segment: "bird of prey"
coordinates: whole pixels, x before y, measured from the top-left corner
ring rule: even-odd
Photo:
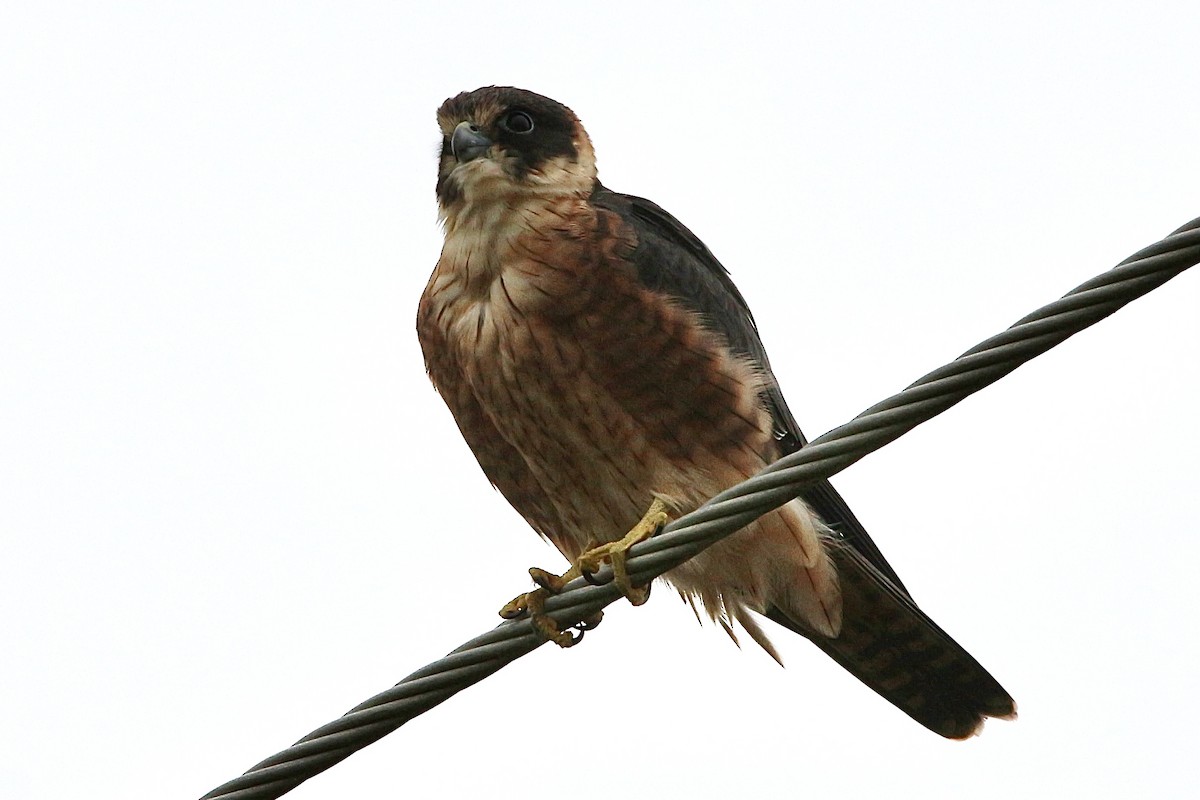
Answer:
[[[566,577],[596,570],[601,560],[611,559],[623,592],[636,603],[646,596],[623,576],[623,550],[678,516],[806,443],[776,381],[747,303],[721,264],[697,236],[654,202],[609,190],[598,181],[593,145],[574,112],[547,97],[511,87],[486,87],[449,98],[436,113],[443,140],[436,189],[445,246],[418,305],[417,330],[429,375],[486,475],[518,512],[576,566]],[[992,676],[923,612],[830,482],[823,482],[664,575],[667,581],[731,632],[735,622],[778,659],[754,613],[807,638],[875,691],[928,728],[951,739],[976,734],[987,717],[1014,717],[1014,701]],[[508,615],[539,611],[536,591],[505,608]],[[539,629],[565,647],[572,639],[541,616]],[[563,582],[531,569],[538,582],[551,591]]]

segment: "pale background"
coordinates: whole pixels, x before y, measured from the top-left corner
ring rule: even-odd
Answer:
[[[0,14],[0,689],[0,797],[194,798],[496,623],[495,609],[527,585],[525,567],[563,565],[487,485],[424,374],[413,328],[416,301],[440,250],[434,200],[437,107],[446,96],[489,83],[522,85],[570,104],[591,131],[606,184],[655,199],[695,230],[730,269],[754,309],[784,390],[808,435],[825,431],[1200,213],[1200,7],[1195,3],[824,4],[770,5],[459,3],[252,3],[9,3]],[[1178,797],[1195,789],[1200,461],[1200,274],[1187,274],[841,475],[836,481],[920,602],[1017,697],[1022,717],[960,744],[928,734],[800,639],[777,633],[787,670],[696,621],[664,587],[643,610],[615,605],[603,627],[570,653],[545,647],[293,792],[292,798],[499,797]]]

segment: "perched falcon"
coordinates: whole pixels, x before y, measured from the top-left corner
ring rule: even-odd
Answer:
[[[650,505],[680,515],[806,443],[778,387],[746,302],[716,258],[690,230],[649,200],[610,191],[598,181],[592,142],[574,113],[554,100],[516,88],[487,87],[451,98],[437,112],[443,138],[436,192],[445,234],[443,251],[419,303],[417,328],[428,372],[487,477],[530,524],[575,564],[594,545],[619,541]],[[776,654],[751,611],[809,639],[855,676],[923,725],[948,738],[965,738],[977,732],[986,717],[1013,717],[1012,698],[973,658],[923,613],[838,493],[825,481],[664,576],[731,631],[735,621],[772,655]]]

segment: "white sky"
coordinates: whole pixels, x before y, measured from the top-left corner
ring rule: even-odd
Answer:
[[[6,4],[0,25],[0,692],[0,797],[196,797],[496,623],[495,609],[527,585],[526,567],[563,565],[487,484],[424,375],[413,327],[416,302],[440,249],[434,198],[437,105],[448,95],[492,83],[520,85],[570,104],[591,131],[607,185],[657,200],[697,232],[731,270],[754,309],[785,393],[809,436],[820,434],[1200,213],[1200,5],[1087,3],[746,5],[740,12],[692,4],[483,4],[236,3]],[[556,797],[770,797],[1175,797],[1194,789],[1197,581],[1200,456],[1200,274],[1186,274],[835,479],[919,601],[1013,692],[1022,716],[966,743],[944,742],[896,711],[802,640],[777,632],[787,669],[697,623],[663,586],[644,609],[615,606],[603,627],[570,653],[544,648],[291,793],[290,798],[535,796],[542,767]]]

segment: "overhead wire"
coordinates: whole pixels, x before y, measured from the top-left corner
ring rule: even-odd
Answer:
[[[764,469],[757,475],[717,495],[703,505],[667,525],[661,534],[630,549],[627,567],[634,585],[646,583],[795,497],[809,484],[832,476],[1072,336],[1200,262],[1200,221],[1199,217],[1051,303],[1030,314],[904,389]],[[201,800],[264,800],[276,798],[545,643],[527,619],[507,621],[417,671],[232,780],[205,794]],[[612,571],[607,565],[588,582],[578,578],[546,602],[546,613],[563,629],[576,627],[622,595],[611,583]]]

